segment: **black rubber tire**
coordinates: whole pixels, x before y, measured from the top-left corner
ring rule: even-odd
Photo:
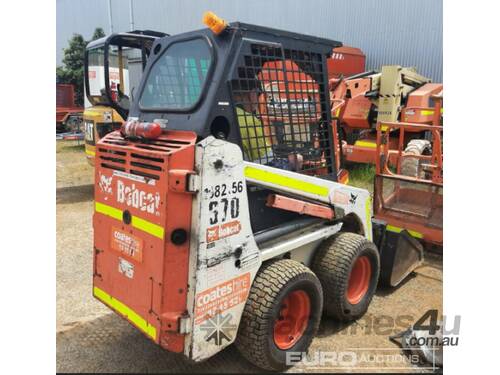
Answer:
[[[250,291],[241,319],[235,344],[240,353],[251,362],[262,369],[273,371],[282,371],[289,367],[286,363],[286,351],[306,353],[318,329],[323,305],[323,295],[321,283],[311,270],[299,262],[287,259],[274,260],[263,265],[256,276]],[[311,313],[307,327],[301,338],[290,349],[282,350],[277,347],[274,341],[274,323],[279,314],[281,301],[293,290],[305,290],[309,296]]]
[[[418,177],[422,178],[425,176],[425,172],[421,171],[419,172],[421,161],[422,160],[411,156],[412,155],[418,156],[423,155],[430,154],[431,150],[431,143],[427,140],[415,139],[410,141],[404,151],[405,156],[403,156],[401,163],[401,174],[406,176],[413,177]]]
[[[315,254],[311,268],[321,282],[324,294],[324,311],[328,316],[341,321],[348,321],[358,319],[366,312],[376,290],[380,271],[380,262],[378,250],[375,245],[364,237],[358,234],[346,232],[342,232],[328,239],[322,243]],[[367,256],[370,262],[372,272],[367,292],[359,302],[354,305],[347,300],[346,294],[350,274],[355,261],[359,256]]]

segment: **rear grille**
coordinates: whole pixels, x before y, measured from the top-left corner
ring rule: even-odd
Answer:
[[[120,133],[116,131],[107,135],[98,142],[98,159],[101,167],[128,173],[150,179],[159,180],[165,171],[165,166],[166,158],[171,154],[193,144],[195,140],[195,136],[188,140],[176,139],[168,135],[162,135],[159,139],[137,142],[132,142],[122,137]],[[183,133],[184,137],[187,134]]]

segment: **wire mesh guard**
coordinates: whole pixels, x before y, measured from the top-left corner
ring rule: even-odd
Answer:
[[[323,175],[332,173],[332,153],[331,149],[328,110],[328,97],[324,56],[318,53],[257,44],[251,44],[250,48],[251,54],[244,54],[244,64],[237,67],[237,78],[231,81],[232,94],[241,137],[244,156],[246,160],[258,163],[314,175]]]

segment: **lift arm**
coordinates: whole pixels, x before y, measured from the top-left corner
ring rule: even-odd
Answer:
[[[262,187],[278,192],[290,195],[297,198],[301,198],[316,203],[325,204],[333,208],[335,214],[335,218],[340,218],[353,213],[360,221],[363,226],[365,235],[370,241],[372,238],[371,221],[372,211],[370,194],[367,190],[361,189],[316,177],[276,168],[249,162],[244,162],[244,172],[246,180],[250,184]]]

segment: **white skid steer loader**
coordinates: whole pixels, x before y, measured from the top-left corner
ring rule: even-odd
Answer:
[[[207,21],[211,28],[158,39],[154,44],[136,98],[132,102],[128,120],[121,130],[106,135],[96,146],[95,173],[94,254],[93,295],[126,319],[157,344],[170,351],[181,353],[196,361],[207,359],[234,342],[244,357],[263,369],[280,371],[291,365],[290,353],[305,353],[316,333],[323,313],[338,320],[354,320],[365,313],[376,289],[380,268],[380,254],[372,239],[371,199],[368,191],[336,182],[338,174],[331,134],[326,58],[338,42],[240,23],[229,24],[210,16]]]

